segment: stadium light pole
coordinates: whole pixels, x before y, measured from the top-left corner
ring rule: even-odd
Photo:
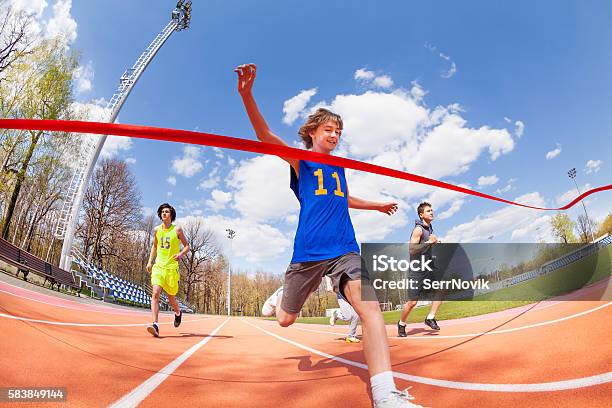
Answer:
[[[585,204],[583,200],[581,200],[581,201],[585,214],[587,226],[591,236],[593,243],[595,240],[594,235],[592,230],[591,225],[586,208]],[[575,168],[571,168],[567,173],[570,179],[571,178],[574,182],[579,196],[581,194],[576,179],[577,172]]]
[[[98,137],[87,137],[81,143],[80,150],[76,157],[71,157],[73,172],[71,180],[63,191],[63,204],[57,219],[54,234],[57,239],[63,240],[59,268],[70,270],[72,259],[72,248],[84,196],[99,156],[105,143],[107,136],[103,135]],[[161,48],[174,32],[189,29],[192,10],[192,1],[179,0],[171,15],[171,19],[163,29],[153,40],[136,61],[133,66],[125,71],[119,80],[119,85],[106,107],[106,122],[114,123],[120,111],[138,80]]]
[[[228,259],[228,269],[227,292],[227,312],[228,316],[231,316],[231,261],[232,260]],[[236,234],[237,233],[233,230],[227,227],[226,232],[228,233],[227,237],[230,241],[230,259],[232,254],[232,242]]]

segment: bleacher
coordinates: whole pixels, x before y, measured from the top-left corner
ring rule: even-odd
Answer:
[[[517,284],[554,271],[564,267],[581,259],[612,244],[612,235],[607,235],[600,238],[593,243],[586,244],[583,246],[568,254],[565,254],[556,259],[550,261],[538,268],[491,284],[488,290],[477,290],[476,293],[480,294],[489,292],[512,286]]]
[[[80,270],[72,269],[77,275],[81,274],[96,286],[105,294],[104,300],[119,303],[131,304],[142,307],[150,307],[151,303],[150,288],[146,288],[117,276],[87,262],[81,258],[73,256],[73,263],[77,265]],[[163,291],[160,296],[161,308],[167,310],[171,308],[166,295]],[[189,313],[193,313],[193,309],[177,298],[177,302],[182,311]]]

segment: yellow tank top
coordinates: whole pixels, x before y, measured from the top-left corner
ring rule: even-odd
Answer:
[[[179,266],[177,261],[172,257],[180,252],[180,241],[176,232],[176,227],[173,223],[168,229],[165,229],[163,224],[162,224],[156,228],[157,250],[155,265],[166,268],[178,268]]]

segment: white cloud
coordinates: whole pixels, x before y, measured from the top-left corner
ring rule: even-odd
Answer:
[[[559,144],[554,150],[547,152],[545,157],[546,157],[547,160],[551,160],[556,157],[560,154],[562,150]]]
[[[499,180],[497,176],[496,175],[492,175],[490,176],[482,176],[478,178],[478,186],[482,187],[483,186],[487,186],[496,184]]]
[[[214,177],[212,178],[204,179],[199,183],[198,188],[200,190],[204,190],[213,188],[217,186],[218,186],[220,179],[219,177]]]
[[[511,234],[511,241],[532,242],[553,242],[554,238],[552,234],[552,229],[550,225],[550,216],[546,215],[535,219],[530,223],[520,228],[514,229]]]
[[[442,220],[447,219],[451,217],[460,210],[465,202],[465,199],[459,199],[452,202],[450,207],[446,210],[438,215],[435,219]]]
[[[169,184],[173,186],[176,186],[177,180],[175,176],[169,176],[166,180],[168,183]]]
[[[514,134],[519,138],[523,135],[525,126],[523,122],[519,120],[518,119],[515,123],[515,130]]]
[[[206,217],[196,217],[190,216],[178,219],[177,223],[184,225],[195,220],[197,218],[201,219],[206,227],[213,231],[216,237],[217,244],[223,249],[225,253],[229,253],[229,241],[226,237],[226,228],[230,228],[236,231],[236,235],[232,242],[232,258],[238,257],[244,259],[248,262],[265,262],[277,259],[284,254],[287,250],[291,248],[292,243],[289,238],[279,230],[267,224],[259,222],[246,218],[231,218],[218,215]]]
[[[529,209],[512,205],[509,205],[499,210],[483,215],[479,215],[469,222],[452,227],[445,236],[441,240],[445,242],[486,242],[489,236],[497,237],[518,230],[514,237],[511,236],[511,240],[517,240],[523,237],[520,232],[522,229],[527,228],[542,216],[542,211]],[[545,206],[545,202],[542,196],[537,192],[532,192],[516,198],[514,201],[525,204],[543,207]],[[529,242],[537,242],[536,238],[532,236]]]
[[[135,164],[137,162],[135,158],[131,157],[129,157],[125,159],[126,163],[130,164],[131,165]]]
[[[390,216],[376,211],[350,210],[350,215],[355,231],[358,243],[381,240],[395,230],[404,227],[408,222],[408,218],[405,211],[400,208],[394,215]],[[383,198],[379,197],[380,201],[388,201]]]
[[[450,78],[455,75],[457,71],[457,67],[455,62],[453,62],[449,56],[441,52],[438,52],[437,47],[432,45],[426,42],[424,45],[426,49],[433,53],[437,53],[439,57],[447,62],[451,63],[449,69],[441,73],[441,77],[446,79]]]
[[[585,170],[587,174],[594,173],[598,172],[603,161],[599,160],[588,160],[585,167]]]
[[[215,157],[222,159],[224,157],[224,153],[223,153],[222,149],[221,149],[217,147],[212,147],[213,151],[215,155]]]
[[[391,88],[393,85],[393,81],[390,76],[386,75],[381,75],[383,76],[378,76],[373,80],[373,84],[377,87],[385,89]]]
[[[92,82],[94,75],[93,65],[90,60],[85,66],[79,66],[76,70],[74,75],[74,79],[76,82],[76,92],[81,93],[89,91],[92,89]]]
[[[441,76],[443,78],[448,79],[455,75],[457,71],[457,67],[455,62],[451,62],[451,66],[447,71],[442,73]]]
[[[511,119],[507,117],[502,118],[508,123],[511,123]]]
[[[155,210],[149,207],[143,207],[142,206],[141,211],[144,217],[155,214]]]
[[[411,86],[410,94],[413,100],[418,103],[419,102],[426,96],[428,92],[423,89],[417,81],[413,81],[411,82],[412,88]]]
[[[132,139],[128,137],[114,136],[108,136],[106,140],[103,148],[100,154],[100,158],[111,158],[117,156],[121,152],[130,150],[132,146]]]
[[[70,13],[72,4],[72,0],[57,0],[53,6],[53,14],[46,26],[46,37],[63,37],[67,47],[77,39],[77,24]]]
[[[317,88],[312,88],[307,90],[303,90],[297,95],[285,101],[283,105],[283,111],[284,115],[282,121],[288,125],[292,125],[299,116],[303,111],[310,100],[317,92]]]
[[[388,75],[381,75],[377,76],[373,71],[369,71],[363,68],[357,69],[354,75],[354,79],[358,81],[367,86],[372,86],[370,87],[377,88],[388,89],[393,86],[393,82],[392,78]]]
[[[556,201],[559,206],[563,206],[567,204],[574,199],[580,195],[576,189],[570,189],[561,195],[557,197]],[[592,188],[591,183],[587,183],[580,187],[580,193],[583,193]]]
[[[236,163],[236,160],[231,157],[228,156],[228,162],[229,166],[233,167]]]
[[[212,199],[206,201],[207,206],[216,212],[220,210],[225,208],[232,198],[232,194],[230,193],[215,189],[211,193]]]
[[[299,218],[297,214],[291,214],[285,218],[285,222],[290,225],[296,225],[298,222]]]
[[[498,194],[506,193],[514,188],[513,183],[517,180],[514,178],[510,178],[512,179],[509,179],[505,187],[501,188],[498,188],[495,193]]]
[[[296,213],[299,207],[299,203],[289,187],[289,165],[278,157],[265,155],[239,162],[238,166],[230,174],[227,185],[235,189],[233,207],[245,218],[260,221],[282,219],[291,214]]]
[[[171,198],[173,196],[173,192],[172,191],[168,191],[166,194],[168,198]]]
[[[375,73],[372,71],[365,70],[364,68],[357,69],[354,75],[354,79],[361,81],[370,81],[375,78]]]
[[[180,158],[175,158],[172,162],[172,168],[176,173],[188,178],[191,177],[199,172],[203,169],[203,164],[198,160],[202,151],[199,147],[186,145],[183,149],[183,156]]]

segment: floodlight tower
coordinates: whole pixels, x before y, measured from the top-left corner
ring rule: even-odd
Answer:
[[[228,279],[227,284],[228,288],[227,289],[227,312],[228,316],[231,316],[231,260],[232,259],[228,259]],[[227,237],[230,241],[230,258],[232,254],[232,242],[235,237],[236,233],[233,229],[227,228],[226,231],[228,233]]]
[[[74,174],[64,194],[64,203],[59,215],[54,234],[56,238],[63,239],[63,243],[59,267],[69,271],[71,260],[71,253],[75,232],[84,195],[90,178],[107,136],[103,135],[98,137],[88,136],[82,141],[79,156],[73,161]],[[120,78],[118,87],[105,108],[108,115],[107,122],[113,123],[134,86],[146,68],[173,32],[188,29],[190,24],[192,5],[191,1],[180,0],[171,14],[171,20],[155,38],[138,58],[132,67],[126,70]]]
[[[591,226],[584,201],[582,199],[581,201],[585,214],[587,226],[591,235],[592,241],[593,242],[595,242],[595,239]],[[573,168],[568,171],[568,175],[574,182],[575,183],[578,194],[579,195],[581,194],[577,183],[575,179],[577,174],[576,170],[577,169]]]

